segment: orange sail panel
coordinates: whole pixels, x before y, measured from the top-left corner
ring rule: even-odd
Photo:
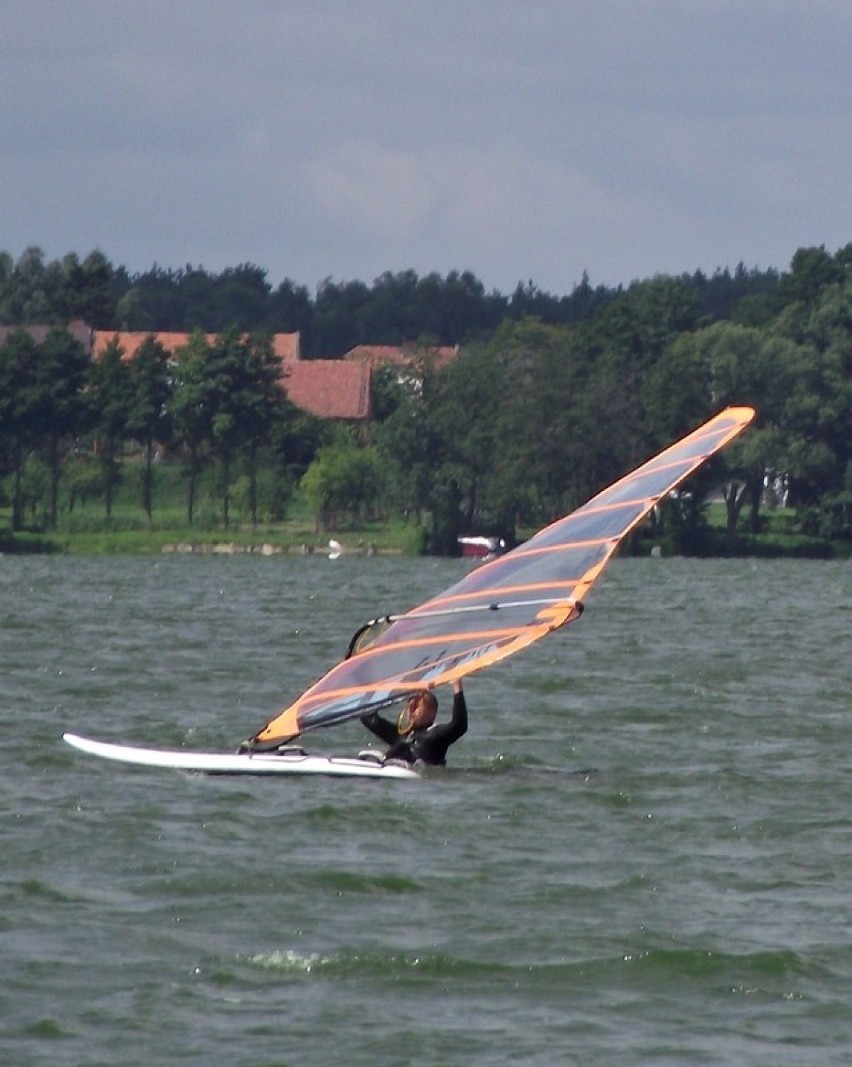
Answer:
[[[624,538],[656,504],[713,455],[741,433],[755,417],[752,407],[729,407],[603,491],[574,512],[548,526],[514,550],[479,567],[449,589],[402,615],[381,620],[372,643],[359,640],[351,657],[342,661],[271,721],[252,740],[263,747],[292,738],[309,729],[332,725],[398,701],[415,689],[450,682],[506,658],[579,616],[583,599]]]

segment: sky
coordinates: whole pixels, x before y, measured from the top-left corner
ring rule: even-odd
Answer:
[[[0,249],[17,259],[28,246],[40,246],[48,260],[97,250],[132,272],[195,265],[215,272],[247,262],[262,266],[273,286],[287,278],[313,291],[324,279],[371,282],[384,272],[473,272],[486,288],[508,293],[528,282],[551,294],[569,294],[586,272],[592,284],[613,286],[661,274],[746,267],[786,269],[797,248],[822,244],[832,252],[852,241],[852,2],[843,0],[179,0],[4,0],[0,9]]]

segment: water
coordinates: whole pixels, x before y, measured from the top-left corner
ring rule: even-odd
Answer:
[[[374,1065],[663,1064],[845,1065],[852,1059],[852,824],[851,567],[849,563],[653,560],[615,562],[592,595],[583,621],[469,683],[470,733],[451,751],[451,765],[420,783],[208,778],[107,764],[74,752],[59,740],[63,729],[141,743],[229,750],[332,662],[358,624],[380,612],[408,606],[461,576],[464,562],[342,557],[334,562],[317,558],[0,559],[0,846],[0,1063],[14,1067]],[[354,752],[366,737],[360,725],[350,724],[310,739],[316,750]]]

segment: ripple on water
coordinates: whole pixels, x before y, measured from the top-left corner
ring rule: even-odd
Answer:
[[[0,559],[2,709],[0,819],[4,1031],[0,1036],[0,1061],[17,1067],[205,1063],[368,1064],[418,1062],[552,1067],[555,1049],[588,1063],[747,1063],[836,1067],[852,1046],[848,1015],[852,783],[847,770],[852,741],[848,644],[852,575],[849,564],[619,559],[604,576],[580,622],[467,684],[471,728],[445,769],[406,791],[374,783],[239,781],[109,767],[66,749],[63,729],[151,744],[230,749],[326,668],[364,618],[416,602],[456,580],[467,565],[457,561],[253,558],[153,560]],[[358,751],[365,732],[354,723],[307,740],[320,751]],[[791,590],[820,590],[791,604]]]

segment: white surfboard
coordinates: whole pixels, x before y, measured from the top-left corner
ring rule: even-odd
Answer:
[[[63,733],[63,739],[72,747],[91,755],[128,764],[223,775],[326,775],[342,777],[382,778],[419,780],[421,776],[412,767],[397,761],[381,763],[362,758],[309,755],[299,750],[280,753],[256,753],[222,754],[184,750],[165,750],[109,743],[86,738],[72,733]]]

